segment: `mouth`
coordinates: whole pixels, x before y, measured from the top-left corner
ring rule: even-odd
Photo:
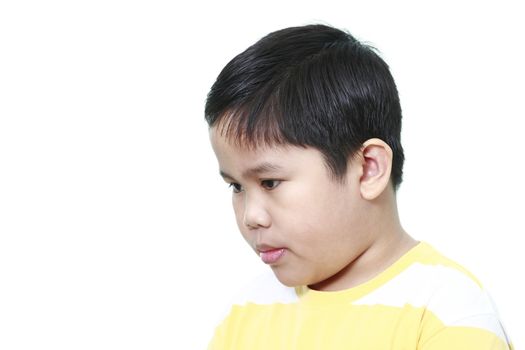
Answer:
[[[287,248],[282,248],[262,247],[258,247],[257,250],[262,261],[267,264],[274,264],[278,262],[285,253],[286,249]]]

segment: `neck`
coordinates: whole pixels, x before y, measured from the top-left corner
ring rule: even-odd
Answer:
[[[342,270],[328,279],[309,287],[321,291],[336,291],[351,288],[366,282],[385,270],[394,263],[409,250],[419,243],[405,232],[400,223],[395,196],[392,190],[392,194],[387,194],[376,203],[371,203],[370,207],[366,212],[370,214],[367,227],[367,235],[370,239],[364,246],[360,254],[354,259]]]

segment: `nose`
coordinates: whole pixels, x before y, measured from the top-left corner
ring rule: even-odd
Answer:
[[[264,227],[266,228],[270,226],[271,222],[271,219],[265,204],[263,200],[254,196],[250,196],[246,195],[245,198],[244,203],[243,224],[248,228],[254,229]]]

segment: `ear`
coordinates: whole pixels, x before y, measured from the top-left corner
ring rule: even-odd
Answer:
[[[389,184],[391,172],[393,155],[392,149],[383,140],[376,138],[366,140],[361,149],[362,157],[361,159],[362,173],[360,180],[360,190],[362,198],[369,200],[372,200],[378,197],[385,189]]]

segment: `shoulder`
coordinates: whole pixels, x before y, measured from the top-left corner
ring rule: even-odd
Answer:
[[[503,339],[507,339],[494,303],[489,293],[475,276],[460,264],[442,254],[427,243],[422,242],[418,253],[406,268],[394,278],[384,285],[357,302],[361,304],[374,304],[378,303],[396,307],[402,307],[408,305],[425,310],[426,315],[436,319],[443,327],[471,327],[486,330],[496,334]]]
[[[445,298],[453,296],[459,299],[483,293],[484,289],[480,282],[466,269],[454,261],[446,257],[426,242],[422,242],[409,254],[409,258],[404,257],[403,266],[396,274],[384,284],[359,300],[359,303],[382,303],[394,306],[402,306],[408,303],[415,307],[427,306],[434,300],[441,296]]]
[[[492,312],[493,307],[486,291],[477,278],[461,265],[443,255],[426,242],[421,242],[416,253],[412,253],[410,261],[402,271],[386,283],[361,299],[359,303],[381,303],[400,307],[407,304],[417,307],[423,307],[440,312],[447,310],[446,315],[457,312],[472,313],[481,313]]]
[[[434,280],[432,292],[425,307],[430,311],[446,326],[479,328],[496,334],[503,339],[507,338],[494,302],[491,297],[489,292],[474,275],[460,264],[444,256],[434,249],[430,247],[433,253],[421,263],[428,271],[432,271],[431,275]]]

